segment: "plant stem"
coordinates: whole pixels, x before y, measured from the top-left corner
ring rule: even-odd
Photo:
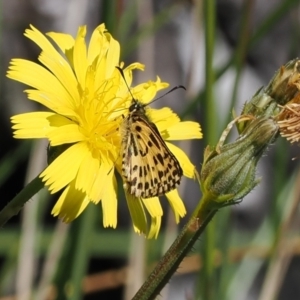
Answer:
[[[147,280],[133,298],[133,300],[146,300],[155,299],[162,289],[169,281],[171,277],[178,267],[181,262],[191,249],[208,224],[212,219],[218,209],[214,206],[212,208],[212,198],[206,199],[202,197],[193,214],[172,245],[159,262],[153,271],[152,271]]]
[[[205,25],[205,84],[206,90],[205,94],[206,102],[206,106],[205,110],[206,116],[206,128],[207,126],[206,135],[206,140],[210,143],[215,143],[217,136],[217,132],[216,128],[217,124],[215,121],[216,115],[216,111],[214,98],[213,89],[215,78],[213,66],[214,45],[215,39],[215,13],[215,1],[211,0],[205,0],[204,3]]]
[[[6,205],[0,212],[0,228],[13,216],[19,213],[19,212],[27,201],[31,199],[36,193],[44,187],[44,184],[38,174],[38,176],[34,179],[31,182],[25,186],[23,190]]]

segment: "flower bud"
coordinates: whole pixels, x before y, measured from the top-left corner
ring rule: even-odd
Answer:
[[[239,138],[235,142],[227,144],[221,147],[219,153],[215,150],[206,149],[204,160],[200,175],[200,180],[202,193],[211,196],[207,198],[214,198],[216,203],[223,205],[233,201],[237,201],[245,196],[259,183],[259,179],[255,179],[256,166],[263,153],[269,144],[273,142],[278,131],[278,126],[273,119],[262,117],[252,121]]]
[[[285,65],[280,68],[275,74],[271,80],[266,88],[262,88],[254,95],[250,101],[246,103],[241,114],[242,115],[248,115],[256,117],[254,118],[263,117],[272,117],[278,114],[281,110],[278,105],[284,105],[292,99],[293,99],[298,92],[300,85],[300,60],[296,59],[290,61]],[[249,123],[249,121],[245,121],[238,124],[239,133],[242,133]]]
[[[264,92],[275,100],[277,104],[284,105],[292,99],[293,99],[295,95],[298,91],[297,85],[299,84],[300,74],[300,60],[296,59],[289,61],[286,65],[281,67],[275,74],[266,88]]]

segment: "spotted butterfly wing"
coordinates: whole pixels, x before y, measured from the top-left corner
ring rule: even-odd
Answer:
[[[124,119],[122,127],[122,175],[125,182],[124,185],[128,192],[136,197],[149,198],[162,195],[174,189],[180,182],[183,172],[181,167],[177,159],[169,149],[160,134],[155,124],[149,121],[146,115],[144,105],[133,99],[130,107],[128,116]]]

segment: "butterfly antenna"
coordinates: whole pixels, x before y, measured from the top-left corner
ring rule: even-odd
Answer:
[[[167,92],[161,96],[146,104],[144,104],[145,106],[150,104],[162,98],[168,94],[178,89],[182,89],[186,90],[187,89],[183,86],[181,85],[177,85],[179,86],[176,86],[171,89]],[[130,87],[129,87],[125,78],[124,72],[123,71],[120,67],[116,66],[116,67],[119,71],[124,80],[125,83],[133,99],[135,99],[131,91]]]
[[[149,103],[147,105],[152,103],[162,98],[168,94],[178,89],[182,89],[186,90],[187,89],[183,86],[181,85],[177,85],[179,86],[176,86],[171,89],[167,92],[161,96],[155,99]]]
[[[126,85],[130,94],[131,94],[132,98],[135,99],[131,91],[130,87],[129,87],[127,82],[125,78],[124,72],[123,71],[120,67],[116,66],[116,67],[119,71],[122,77],[123,78]]]

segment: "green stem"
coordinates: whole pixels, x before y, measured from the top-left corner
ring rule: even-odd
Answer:
[[[98,214],[98,209],[93,205],[89,205],[81,218],[79,218],[78,222],[73,222],[75,223],[72,232],[74,240],[74,245],[76,250],[73,255],[73,263],[71,269],[71,276],[70,280],[72,288],[72,292],[67,299],[78,300],[83,299],[83,279],[87,271],[90,258],[91,248],[92,241],[91,236],[93,232],[95,224]]]
[[[150,300],[155,298],[169,281],[171,277],[178,267],[181,262],[191,249],[208,224],[216,213],[218,209],[211,205],[214,201],[210,198],[205,198],[203,197],[194,212],[190,219],[172,245],[156,266],[149,276],[147,280],[133,298],[133,300]]]
[[[106,27],[110,33],[114,35],[116,34],[117,22],[117,2],[113,0],[103,0],[102,3],[102,19],[103,21],[106,25]]]
[[[204,0],[205,31],[205,104],[205,112],[206,118],[205,118],[206,138],[207,144],[214,144],[216,141],[218,133],[218,129],[219,124],[215,122],[217,114],[215,104],[214,93],[213,91],[215,79],[215,75],[213,67],[214,46],[215,40],[216,8],[216,4],[214,0]],[[205,242],[203,252],[203,270],[204,274],[202,284],[197,285],[201,288],[201,293],[204,299],[212,299],[212,290],[214,272],[213,259],[213,250],[215,246],[215,225],[212,221],[207,228],[204,237]],[[197,292],[199,294],[199,288]]]
[[[215,280],[214,263],[214,254],[216,235],[215,236],[216,228],[215,219],[207,227],[206,231],[203,238],[203,242],[204,246],[202,255],[203,259],[203,266],[202,271],[204,272],[199,272],[200,275],[198,279],[198,287],[196,290],[197,295],[206,300],[211,299],[215,299],[214,294],[215,296],[216,290],[214,287]]]
[[[25,186],[24,189],[5,206],[0,212],[0,228],[13,216],[19,213],[19,212],[23,207],[25,203],[29,200],[40,190],[44,187],[44,184],[39,176],[38,176]]]
[[[209,143],[215,143],[217,135],[216,125],[217,127],[216,117],[216,113],[214,97],[213,92],[214,79],[213,60],[214,49],[215,33],[215,0],[205,0],[204,3],[204,15],[206,16],[205,21],[205,83],[206,91],[205,89],[206,109],[206,124],[207,130],[205,130],[206,134],[206,138]]]
[[[253,13],[253,4],[254,6],[253,0],[246,0],[243,6],[241,23],[238,44],[235,52],[234,59],[236,72],[235,76],[235,80],[230,104],[229,107],[234,107],[236,103],[237,99],[237,95],[240,84],[241,76],[245,59],[247,53],[249,41],[249,33],[251,17]],[[231,116],[230,115],[224,127],[229,123]]]

